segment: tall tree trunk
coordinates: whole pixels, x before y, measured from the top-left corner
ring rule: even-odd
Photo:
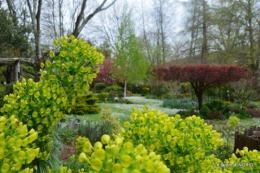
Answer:
[[[202,108],[203,104],[203,92],[199,92],[198,96],[197,94],[196,94],[198,102],[198,110],[200,110]]]
[[[203,19],[202,30],[203,40],[202,44],[201,57],[201,63],[206,63],[206,57],[208,49],[207,41],[208,43],[207,36],[207,25],[206,21],[207,23],[206,14],[206,4],[205,0],[203,0],[203,17],[202,15]]]
[[[127,93],[127,80],[125,80],[124,85],[124,99],[126,99]]]
[[[36,61],[40,60],[41,56],[41,31],[40,24],[41,16],[41,12],[42,0],[39,0],[38,2],[38,6],[36,16],[36,40],[37,40],[36,43],[36,59],[35,59]]]
[[[144,14],[143,9],[144,9],[143,5],[143,1],[141,1],[142,11],[142,25],[143,29],[144,41],[147,52],[147,56],[150,61],[152,60],[150,51],[149,44],[147,38],[147,36],[145,26]],[[153,62],[152,65],[155,65]]]
[[[190,43],[189,54],[190,62],[192,62],[194,57],[194,48],[195,32],[195,23],[197,11],[196,4],[193,12],[192,20],[191,33],[191,39]],[[197,2],[196,0],[195,3]]]
[[[203,104],[203,96],[204,90],[203,85],[202,87],[200,83],[196,84],[191,82],[192,83],[190,83],[194,91],[198,101],[198,110],[200,110],[202,108]]]
[[[159,4],[160,3],[159,17],[160,21],[159,19],[160,28],[161,34],[160,32],[161,37],[162,51],[162,61],[164,66],[166,62],[166,60],[165,41],[165,36],[163,24],[164,23],[163,12],[162,5],[162,1],[160,0]]]
[[[63,14],[61,9],[62,9],[63,0],[59,0],[58,4],[59,10],[59,35],[61,38],[64,34],[63,18]]]

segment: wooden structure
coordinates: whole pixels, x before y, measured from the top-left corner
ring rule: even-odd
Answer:
[[[235,154],[237,149],[242,150],[244,146],[248,148],[248,150],[255,150],[253,149],[260,151],[260,127],[252,126],[254,127],[250,127],[250,129],[246,129],[243,134],[236,131],[235,133],[235,137],[234,152]],[[239,157],[239,156],[237,153],[236,155]]]
[[[3,76],[4,74],[6,84],[10,84],[15,82],[18,80],[19,80],[24,77],[28,77],[32,78],[36,81],[40,80],[39,79],[40,73],[39,75],[40,68],[40,64],[41,62],[45,62],[46,59],[48,59],[51,61],[53,60],[48,57],[48,53],[44,53],[41,59],[37,61],[35,61],[35,58],[0,58],[0,67],[6,66],[6,70],[3,72]],[[28,65],[26,66],[31,66],[34,70],[34,72],[30,71],[29,72],[26,68],[22,68],[21,64]]]

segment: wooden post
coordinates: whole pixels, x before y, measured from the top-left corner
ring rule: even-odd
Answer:
[[[18,79],[19,81],[21,77],[21,73],[20,62],[19,60],[15,60],[13,64],[7,66],[7,68],[5,72],[3,72],[6,80],[6,84],[10,84],[16,82]]]

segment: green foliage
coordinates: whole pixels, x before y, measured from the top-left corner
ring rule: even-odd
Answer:
[[[84,164],[80,162],[79,161],[77,157],[76,158],[74,154],[73,156],[71,156],[67,162],[63,162],[63,165],[70,171],[72,172],[63,172],[66,173],[78,173],[80,169],[84,168]]]
[[[129,84],[128,86],[128,90],[135,94],[141,94],[142,92],[143,85],[141,84],[142,85],[138,84],[139,85],[135,84]]]
[[[113,75],[119,82],[124,83],[124,98],[126,95],[127,87],[127,83],[137,83],[142,82],[146,79],[149,66],[149,61],[145,57],[145,55],[142,49],[142,45],[139,39],[136,37],[134,29],[134,24],[131,18],[131,13],[122,13],[121,20],[119,24],[118,30],[118,34],[117,39],[115,43],[115,54],[114,58],[112,62],[111,71]]]
[[[3,87],[5,88],[1,91],[0,92],[0,108],[4,106],[5,103],[4,98],[5,96],[10,94],[13,93],[13,84],[7,84]]]
[[[110,85],[112,86],[107,86],[106,89],[107,92],[120,91],[118,92],[123,91],[123,88],[121,86],[115,85]]]
[[[84,96],[78,97],[77,96],[76,101],[74,105],[70,107],[71,109],[70,113],[73,114],[77,115],[94,114],[98,113],[101,109],[96,103],[98,100],[99,99],[92,94],[89,94]]]
[[[104,83],[103,83],[99,82],[101,83],[96,83],[95,86],[96,91],[98,92],[102,91],[106,88],[106,84]]]
[[[115,118],[117,117],[113,116],[112,111],[109,106],[110,105],[105,105],[103,109],[102,108],[101,116],[102,120],[106,123],[110,123],[112,128],[112,132],[110,133],[115,134],[119,134],[121,127],[120,122]]]
[[[94,93],[93,95],[98,98],[99,102],[105,102],[111,99],[113,99],[109,97],[113,97],[111,95],[111,93],[107,92],[101,92],[99,93]]]
[[[78,135],[86,137],[90,140],[92,144],[93,144],[100,139],[100,137],[104,134],[108,134],[112,135],[112,127],[110,122],[96,122],[84,121],[80,123],[79,128]]]
[[[148,87],[143,87],[142,90],[142,94],[143,96],[149,93],[150,92],[150,88]]]
[[[115,96],[116,97],[122,98],[123,96],[123,88],[120,86],[116,85],[113,85],[106,87],[106,91],[110,93],[110,100],[113,100]]]
[[[189,101],[190,100],[185,100],[185,101],[177,99],[164,99],[163,102],[162,107],[169,108],[174,109],[172,108],[181,109],[189,109],[193,106],[192,105]]]
[[[0,108],[3,107],[4,103],[5,104],[4,100],[5,92],[4,91],[0,91]]]
[[[21,57],[25,55],[28,57],[28,53],[30,52],[30,45],[28,37],[28,33],[30,33],[30,29],[26,25],[22,25],[20,24],[18,19],[14,16],[10,16],[8,12],[2,8],[0,8],[0,16],[1,20],[0,31],[0,46],[1,44],[0,51],[0,56],[3,57]]]
[[[147,99],[157,99],[159,98],[155,95],[149,94],[144,97]]]
[[[251,118],[251,116],[245,108],[241,108],[238,114],[236,114],[237,117],[241,119]]]
[[[156,79],[150,78],[152,79],[148,79],[148,85],[150,89],[150,93],[152,96],[156,96],[156,98],[161,98],[169,94],[169,92],[164,83],[160,81],[154,80]]]
[[[212,101],[207,103],[203,105],[200,111],[200,115],[201,114],[203,118],[208,119],[219,119],[228,118],[230,114],[230,109],[227,103],[224,102],[220,100],[214,100]]]
[[[60,128],[56,130],[58,131],[57,132],[62,142],[65,143],[69,144],[73,142],[78,135],[78,130],[76,129],[64,128]]]

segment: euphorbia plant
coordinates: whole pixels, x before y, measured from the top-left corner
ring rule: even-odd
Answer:
[[[6,103],[0,111],[7,118],[13,116],[23,123],[27,125],[29,132],[33,129],[38,132],[38,138],[33,141],[30,147],[35,148],[39,148],[39,153],[36,159],[34,159],[28,167],[32,168],[36,168],[36,171],[41,172],[47,172],[50,165],[54,170],[57,169],[53,165],[48,163],[53,146],[53,138],[54,128],[58,121],[64,116],[62,111],[68,109],[68,105],[74,105],[76,96],[81,96],[89,92],[89,85],[93,80],[98,72],[96,65],[102,63],[105,58],[86,42],[81,39],[77,39],[73,36],[60,38],[54,41],[54,45],[59,48],[59,52],[57,56],[51,50],[50,55],[51,61],[47,60],[41,64],[42,70],[40,71],[41,75],[39,82],[35,82],[31,79],[24,79],[15,83],[14,86],[14,93],[6,96],[4,99]]]
[[[157,110],[148,110],[147,105],[143,111],[134,108],[130,116],[132,121],[124,123],[125,132],[123,134],[124,139],[127,141],[132,141],[135,145],[142,144],[147,148],[149,152],[154,152],[162,156],[163,159],[167,166],[174,172],[199,172],[204,170],[210,172],[219,170],[221,169],[214,166],[215,163],[220,163],[220,160],[213,155],[208,155],[210,150],[216,150],[218,146],[223,145],[223,141],[220,137],[220,134],[213,130],[211,126],[207,125],[203,120],[196,116],[188,117],[182,120],[178,114],[174,117],[170,117],[166,114]]]

